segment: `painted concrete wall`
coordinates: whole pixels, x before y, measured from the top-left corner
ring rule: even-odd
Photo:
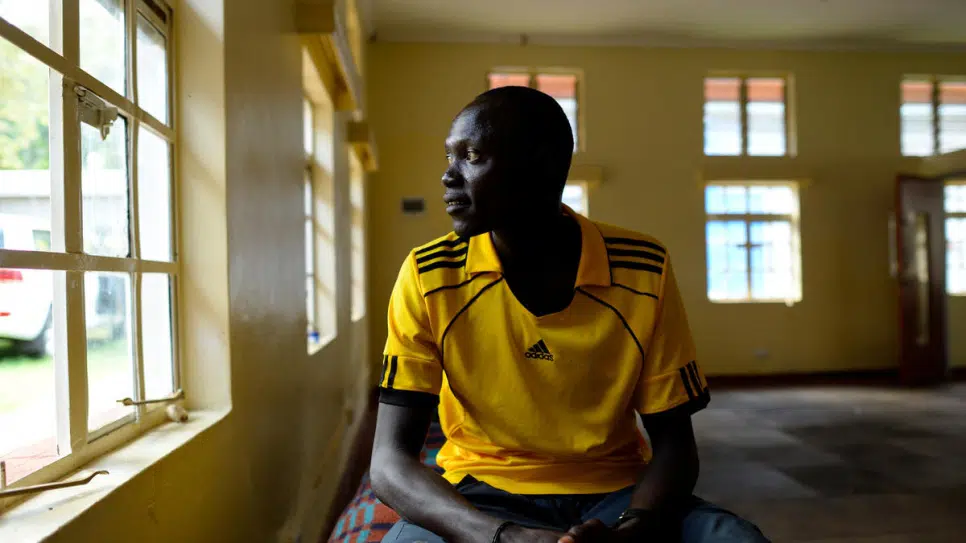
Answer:
[[[918,161],[899,156],[899,80],[907,73],[961,73],[963,64],[959,55],[840,52],[793,52],[494,45],[377,43],[370,46],[368,59],[371,119],[385,167],[370,182],[371,253],[379,264],[371,267],[371,308],[384,308],[399,264],[408,250],[451,229],[443,208],[439,181],[446,164],[442,148],[451,119],[463,105],[485,89],[487,72],[494,67],[570,67],[584,71],[583,110],[587,148],[574,161],[604,167],[605,180],[589,194],[592,218],[654,234],[667,244],[677,260],[676,270],[705,370],[710,374],[753,374],[890,368],[897,364],[897,287],[888,274],[887,224],[896,172],[919,170]],[[791,308],[782,304],[714,305],[707,300],[702,179],[808,179],[801,193],[803,281],[804,300]],[[766,71],[791,74],[798,155],[786,158],[703,157],[703,77],[712,70]],[[426,197],[428,209],[423,216],[403,216],[399,199],[408,196]],[[383,321],[371,320],[372,350],[381,349],[386,333]],[[963,326],[963,311],[952,310],[953,326]],[[966,351],[958,345],[953,357],[966,364]]]

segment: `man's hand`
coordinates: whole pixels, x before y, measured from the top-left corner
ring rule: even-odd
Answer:
[[[511,525],[502,532],[499,543],[557,543],[565,534],[556,531],[528,528],[516,525]]]
[[[568,532],[558,539],[556,543],[612,543],[615,539],[615,531],[598,519],[592,519],[582,524],[572,527]]]

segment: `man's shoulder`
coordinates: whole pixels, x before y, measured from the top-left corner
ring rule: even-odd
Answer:
[[[645,250],[657,252],[664,255],[667,255],[667,248],[659,239],[651,235],[614,225],[597,221],[593,221],[600,232],[608,248],[619,246],[630,246],[643,248]]]
[[[454,232],[450,233],[418,246],[411,250],[408,258],[415,270],[421,293],[425,296],[441,290],[459,285],[465,281],[468,277],[465,266],[469,243],[467,238],[461,237]]]
[[[642,295],[657,299],[661,291],[661,286],[668,259],[668,251],[665,245],[654,236],[625,228],[600,222],[595,222],[605,243],[610,269],[612,285],[638,295]]]

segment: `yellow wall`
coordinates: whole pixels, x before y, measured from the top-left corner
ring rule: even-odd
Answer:
[[[709,374],[740,374],[886,368],[896,366],[896,286],[888,274],[887,220],[897,171],[918,171],[919,162],[899,157],[899,80],[903,73],[961,73],[961,55],[839,52],[789,52],[484,45],[378,43],[370,46],[368,60],[371,120],[385,168],[372,177],[370,211],[372,253],[370,306],[382,315],[398,266],[409,249],[451,229],[442,207],[439,180],[445,166],[442,143],[453,115],[485,87],[485,74],[493,66],[576,67],[584,72],[583,99],[586,147],[575,162],[603,166],[606,179],[589,195],[592,218],[648,232],[661,238],[671,250],[704,367]],[[804,301],[797,305],[715,305],[706,300],[702,176],[710,178],[807,178],[812,181],[801,193]],[[778,71],[792,74],[798,149],[796,158],[710,160],[703,156],[702,79],[709,70]],[[400,197],[425,196],[429,212],[417,218],[400,214]],[[386,334],[383,319],[371,319],[372,350],[381,349]],[[963,311],[950,311],[962,323]]]
[[[364,397],[367,375],[367,323],[350,321],[348,163],[342,113],[335,122],[338,337],[314,356],[307,356],[305,330],[301,48],[294,26],[294,0],[181,0],[177,6],[179,121],[182,136],[178,146],[184,231],[186,387],[191,407],[224,407],[230,399],[232,410],[224,420],[109,495],[51,538],[58,542],[227,542],[316,541],[345,455],[345,434]]]

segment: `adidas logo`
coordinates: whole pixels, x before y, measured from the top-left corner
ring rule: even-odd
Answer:
[[[525,354],[526,358],[531,359],[539,359],[551,361],[554,361],[554,357],[549,351],[544,341],[541,338],[541,340],[529,348]]]

